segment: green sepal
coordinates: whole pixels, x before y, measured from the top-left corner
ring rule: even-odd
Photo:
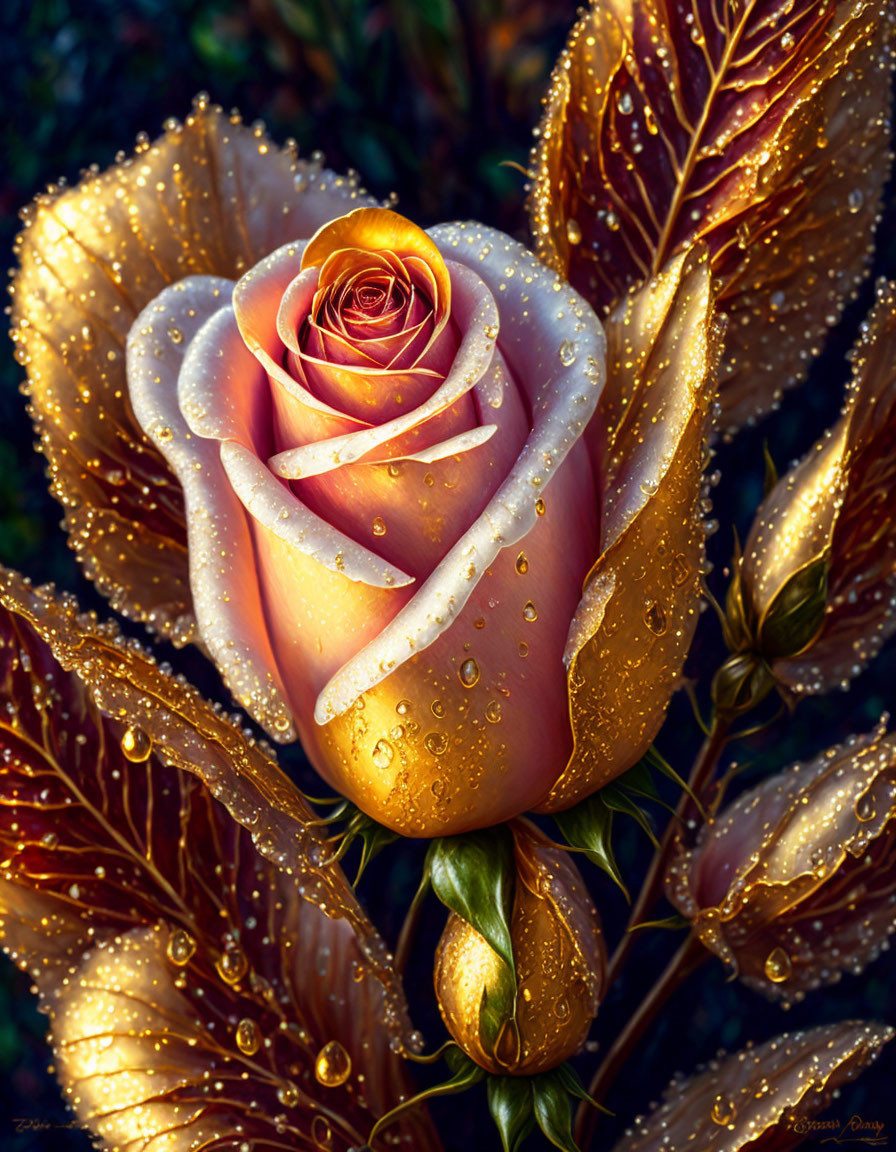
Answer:
[[[823,555],[810,562],[791,576],[776,594],[760,625],[758,643],[759,649],[766,658],[771,659],[792,657],[802,651],[815,639],[822,627],[827,607],[829,560]]]
[[[626,777],[634,772],[638,772],[640,765],[636,765],[633,769],[600,790],[599,795],[607,807],[612,811],[631,816],[649,838],[654,846],[658,848],[658,842],[648,815],[634,800],[633,796],[646,795],[636,789],[629,789],[626,784]]]
[[[634,925],[627,931],[634,932],[647,928],[651,928],[676,931],[681,930],[690,926],[690,922],[684,917],[677,914],[673,914],[668,917],[649,921],[642,921]]]
[[[564,1152],[580,1152],[573,1138],[571,1102],[568,1091],[555,1071],[532,1078],[533,1109],[538,1126],[549,1141]]]
[[[376,1122],[367,1139],[367,1144],[371,1145],[379,1132],[393,1122],[400,1115],[426,1101],[437,1097],[455,1094],[466,1090],[485,1078],[487,1072],[456,1047],[445,1052],[445,1059],[453,1074],[448,1079],[424,1090],[412,1097],[403,1101]]]
[[[427,857],[427,867],[435,894],[452,911],[473,927],[505,962],[515,983],[515,971],[511,935],[511,922],[516,873],[512,835],[506,827],[500,826],[480,831],[437,839],[432,842]]]
[[[569,845],[581,851],[613,880],[621,890],[626,899],[630,903],[630,896],[616,862],[612,847],[612,836],[613,812],[603,802],[599,791],[570,808],[553,814],[554,820]]]
[[[578,1099],[583,1100],[607,1115],[615,1115],[611,1111],[593,1099],[586,1090],[574,1068],[568,1063],[563,1063],[547,1075],[556,1076],[568,1094]]]
[[[516,1152],[535,1126],[532,1093],[532,1082],[530,1077],[498,1076],[489,1076],[487,1087],[489,1108],[500,1135],[504,1152]]]
[[[361,857],[352,887],[357,885],[370,862],[387,846],[400,838],[399,834],[378,823],[350,802],[346,800],[336,808],[330,816],[322,819],[319,823],[324,824],[345,821],[345,827],[340,836],[338,846],[330,862],[338,862],[342,860],[356,839],[360,839],[362,843]]]

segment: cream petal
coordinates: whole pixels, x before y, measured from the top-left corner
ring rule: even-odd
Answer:
[[[354,700],[444,633],[465,605],[476,585],[469,573],[483,573],[503,549],[519,541],[537,524],[536,504],[596,409],[604,381],[605,338],[599,322],[583,300],[523,247],[497,232],[470,225],[453,225],[435,229],[432,233],[443,252],[470,262],[502,302],[502,351],[531,406],[533,430],[513,468],[480,517],[455,545],[411,601],[376,638],[336,674],[321,693],[315,708],[315,719],[320,725],[348,710]]]
[[[453,317],[463,334],[452,368],[441,386],[420,407],[374,427],[367,427],[355,432],[303,445],[276,455],[269,462],[271,469],[282,478],[293,479],[318,475],[341,465],[358,461],[390,441],[440,415],[463,398],[488,369],[494,351],[494,337],[487,333],[497,330],[498,312],[494,297],[470,270],[446,260],[452,280],[453,298]]]
[[[413,578],[398,568],[387,564],[379,557],[343,534],[309,510],[249,449],[236,441],[226,441],[220,444],[220,460],[232,489],[247,512],[259,523],[292,549],[314,560],[330,571],[344,575],[348,579],[379,588],[398,588],[413,582]]]
[[[198,330],[186,349],[178,379],[177,394],[180,408],[193,434],[207,440],[236,440],[260,455],[266,455],[270,444],[270,394],[264,370],[245,346],[229,302],[206,320]]]
[[[247,518],[222,469],[217,443],[197,437],[191,432],[178,406],[177,379],[191,337],[230,294],[233,282],[215,277],[190,277],[163,291],[138,317],[127,339],[127,370],[131,401],[137,420],[162,453],[183,487],[189,549],[191,590],[200,634],[234,696],[244,703],[251,701],[255,718],[284,737],[294,739],[294,731],[265,626],[263,610],[254,572],[253,546]],[[234,587],[241,589],[238,597],[233,596]]]

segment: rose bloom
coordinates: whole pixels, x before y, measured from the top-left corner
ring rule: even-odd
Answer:
[[[435,968],[435,989],[444,1023],[461,1048],[487,1071],[501,1075],[533,1075],[556,1066],[581,1049],[597,1011],[605,980],[605,949],[598,916],[583,881],[568,853],[555,846],[528,821],[514,820],[509,826],[513,837],[516,883],[510,927],[517,981],[513,1012],[490,1038],[482,1022],[482,1006],[506,974],[504,962],[477,931],[459,916],[451,913],[437,949]]]
[[[455,225],[425,232],[388,209],[361,208],[274,252],[234,284],[214,277],[190,277],[163,292],[137,319],[128,341],[128,376],[134,410],[181,480],[185,494],[194,603],[202,639],[256,716],[279,738],[292,738],[294,720],[312,762],[333,785],[371,814],[404,831],[442,831],[497,822],[540,801],[564,767],[571,750],[563,650],[586,574],[598,552],[599,489],[581,433],[595,410],[604,375],[604,333],[588,305],[513,240],[485,228]]]
[[[694,850],[682,854],[669,872],[668,895],[673,904],[691,920],[699,939],[749,985],[772,999],[796,1000],[806,991],[838,980],[843,970],[859,973],[880,952],[896,925],[896,740],[882,729],[830,749],[806,764],[795,764],[743,794],[704,829]]]

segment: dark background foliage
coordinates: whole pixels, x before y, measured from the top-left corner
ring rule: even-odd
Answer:
[[[398,193],[400,210],[423,224],[472,216],[525,239],[524,176],[511,165],[525,165],[548,73],[576,13],[570,0],[68,0],[7,0],[0,10],[0,217],[3,250],[10,253],[19,208],[47,183],[64,175],[71,183],[89,162],[105,166],[143,130],[156,135],[166,116],[183,116],[198,90],[265,122],[275,139],[295,138],[303,155],[320,148],[335,170],[358,169],[367,188],[380,197]],[[893,960],[886,954],[861,977],[850,977],[785,1013],[726,979],[715,962],[684,987],[639,1049],[608,1100],[617,1117],[602,1119],[594,1147],[607,1150],[627,1123],[657,1096],[674,1071],[691,1069],[717,1052],[793,1028],[859,1016],[896,1022]],[[722,480],[713,497],[720,531],[710,540],[712,588],[721,596],[734,525],[743,537],[762,492],[764,441],[781,469],[804,451],[838,413],[846,371],[844,356],[871,301],[870,280],[812,369],[809,382],[760,427],[717,447]],[[58,528],[59,508],[47,494],[43,459],[32,451],[32,432],[18,388],[22,373],[7,346],[0,372],[0,562],[77,592],[83,604],[107,611],[80,574]],[[91,1146],[86,1134],[73,1129],[48,1065],[43,1026],[23,976],[5,961],[0,969],[0,1145],[11,1152],[67,1152]],[[896,702],[896,650],[892,644],[847,694],[802,704],[793,717],[734,747],[747,782],[871,725]],[[359,888],[384,936],[393,944],[417,882],[422,844],[388,849],[372,866]],[[603,1008],[595,1036],[603,1048],[663,966],[675,943],[670,932],[645,932],[624,977]],[[890,1051],[834,1104],[830,1116],[888,1121],[891,1141],[896,1142],[896,1108],[892,1093],[896,1051]],[[427,906],[407,985],[416,1019],[432,1048],[444,1037],[431,995],[431,957],[445,914],[434,901]],[[481,1089],[435,1108],[447,1150],[498,1147]],[[686,700],[678,699],[657,745],[685,775],[701,738]],[[722,655],[718,627],[707,612],[689,666],[704,702],[707,681]],[[627,916],[624,902],[602,874],[587,872],[612,947]],[[633,884],[645,864],[650,846],[633,824],[619,828],[619,859]],[[874,274],[896,276],[896,208],[890,188]],[[213,674],[196,653],[166,653],[211,696],[222,692]],[[298,751],[284,757],[299,782],[316,790]],[[15,1133],[16,1117],[58,1126]],[[588,1051],[577,1062],[586,1080],[597,1057]]]

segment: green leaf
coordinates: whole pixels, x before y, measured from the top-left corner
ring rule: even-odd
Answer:
[[[356,832],[362,841],[362,848],[361,857],[353,883],[353,887],[357,886],[367,866],[383,849],[399,838],[399,834],[366,816]]]
[[[584,852],[591,862],[604,871],[619,887],[630,903],[630,897],[613,854],[611,839],[613,812],[602,802],[601,793],[596,793],[565,811],[555,812],[552,816],[568,844]]]
[[[514,862],[513,843],[509,832],[504,826],[481,831],[437,839],[431,844],[427,862],[434,892],[445,905],[473,927],[505,962],[515,980],[515,972],[510,927],[516,871]]]
[[[652,928],[668,930],[680,930],[688,927],[690,923],[685,917],[675,914],[668,917],[649,921],[642,921],[634,925],[627,931],[634,932],[647,928]]]
[[[580,1152],[573,1138],[570,1101],[567,1089],[559,1078],[550,1073],[532,1079],[533,1106],[538,1126],[550,1142],[565,1152]]]
[[[490,1076],[487,1085],[489,1108],[500,1134],[504,1152],[516,1152],[534,1127],[532,1084],[530,1077],[506,1077]]]
[[[672,781],[685,792],[698,808],[701,814],[705,819],[705,812],[699,798],[688,783],[658,751],[655,747],[651,746],[647,751],[644,758],[650,765]]]
[[[630,797],[617,781],[601,789],[599,794],[604,804],[612,811],[631,816],[644,831],[654,845],[659,846],[649,816]]]
[[[500,1059],[509,1064],[515,1063],[519,1057],[519,1034],[514,1021],[516,1001],[516,986],[509,969],[506,965],[501,967],[501,976],[495,986],[484,988],[480,1005],[479,1020],[480,1032],[487,1050],[498,1056],[497,1052],[499,1037],[504,1040]],[[505,1026],[515,1027],[515,1032],[502,1037]]]

